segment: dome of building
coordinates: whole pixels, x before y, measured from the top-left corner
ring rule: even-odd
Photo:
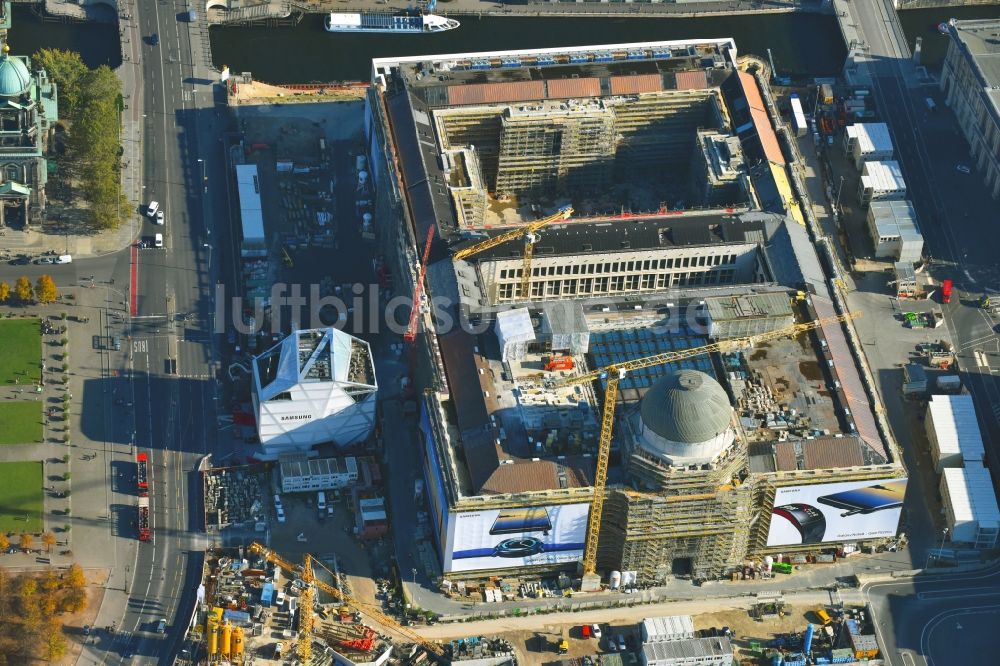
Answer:
[[[31,75],[22,59],[11,57],[8,52],[10,47],[4,45],[2,54],[0,54],[0,96],[10,97],[20,95],[28,88],[31,82]]]
[[[643,398],[639,412],[639,427],[642,447],[664,458],[671,464],[695,464],[709,461],[734,441],[735,434],[730,426],[733,412],[727,393],[716,380],[702,372],[691,370],[681,370],[669,373],[651,388]]]

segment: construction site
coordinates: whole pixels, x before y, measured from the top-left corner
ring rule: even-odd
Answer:
[[[878,404],[852,337],[851,314],[840,301],[823,247],[813,244],[804,224],[785,133],[766,86],[728,39],[375,60],[373,67],[369,144],[381,218],[403,220],[393,235],[382,238],[398,287],[413,285],[415,314],[405,339],[414,345],[412,377],[422,392],[421,429],[433,544],[440,558],[442,587],[454,594],[480,594],[487,602],[515,598],[529,581],[560,574],[553,590],[659,583],[673,577],[724,578],[799,559],[810,561],[880,548],[897,539],[904,471],[878,417]]]

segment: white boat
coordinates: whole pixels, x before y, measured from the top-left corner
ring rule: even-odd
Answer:
[[[461,24],[456,20],[432,14],[415,13],[369,12],[348,13],[344,12],[331,12],[324,18],[324,26],[327,32],[410,33],[435,33],[455,29]]]

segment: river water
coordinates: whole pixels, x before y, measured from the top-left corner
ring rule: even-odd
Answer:
[[[770,47],[779,75],[831,76],[838,73],[846,53],[834,17],[812,14],[769,14],[756,16],[656,19],[463,17],[461,28],[441,35],[364,35],[330,34],[323,31],[321,15],[307,16],[298,26],[269,28],[212,28],[211,37],[215,65],[229,64],[233,71],[250,71],[260,80],[278,83],[303,83],[342,80],[367,80],[372,57],[616,43],[691,38],[734,37],[740,52],[764,56]],[[43,46],[79,50],[89,66],[120,64],[116,27],[105,23],[42,23],[25,5],[15,5],[9,41],[13,53],[30,55]],[[1000,6],[964,7],[902,11],[902,22],[911,45],[917,36],[923,36],[923,62],[932,68],[940,65],[948,40],[937,32],[935,25],[952,17],[963,19],[1000,17]]]

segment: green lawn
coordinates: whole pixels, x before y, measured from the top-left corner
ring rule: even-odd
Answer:
[[[16,533],[27,532],[37,533],[43,530],[42,514],[43,510],[43,474],[42,463],[37,461],[0,463],[0,531],[4,533],[12,532]]]
[[[0,403],[0,432],[0,445],[13,444],[29,444],[42,441],[43,437],[42,410],[41,404],[36,401],[8,401]],[[0,477],[0,486],[2,486],[2,477]]]
[[[0,385],[15,385],[15,378],[23,385],[33,385],[39,383],[41,376],[41,344],[40,321],[36,319],[7,319],[0,322]]]

